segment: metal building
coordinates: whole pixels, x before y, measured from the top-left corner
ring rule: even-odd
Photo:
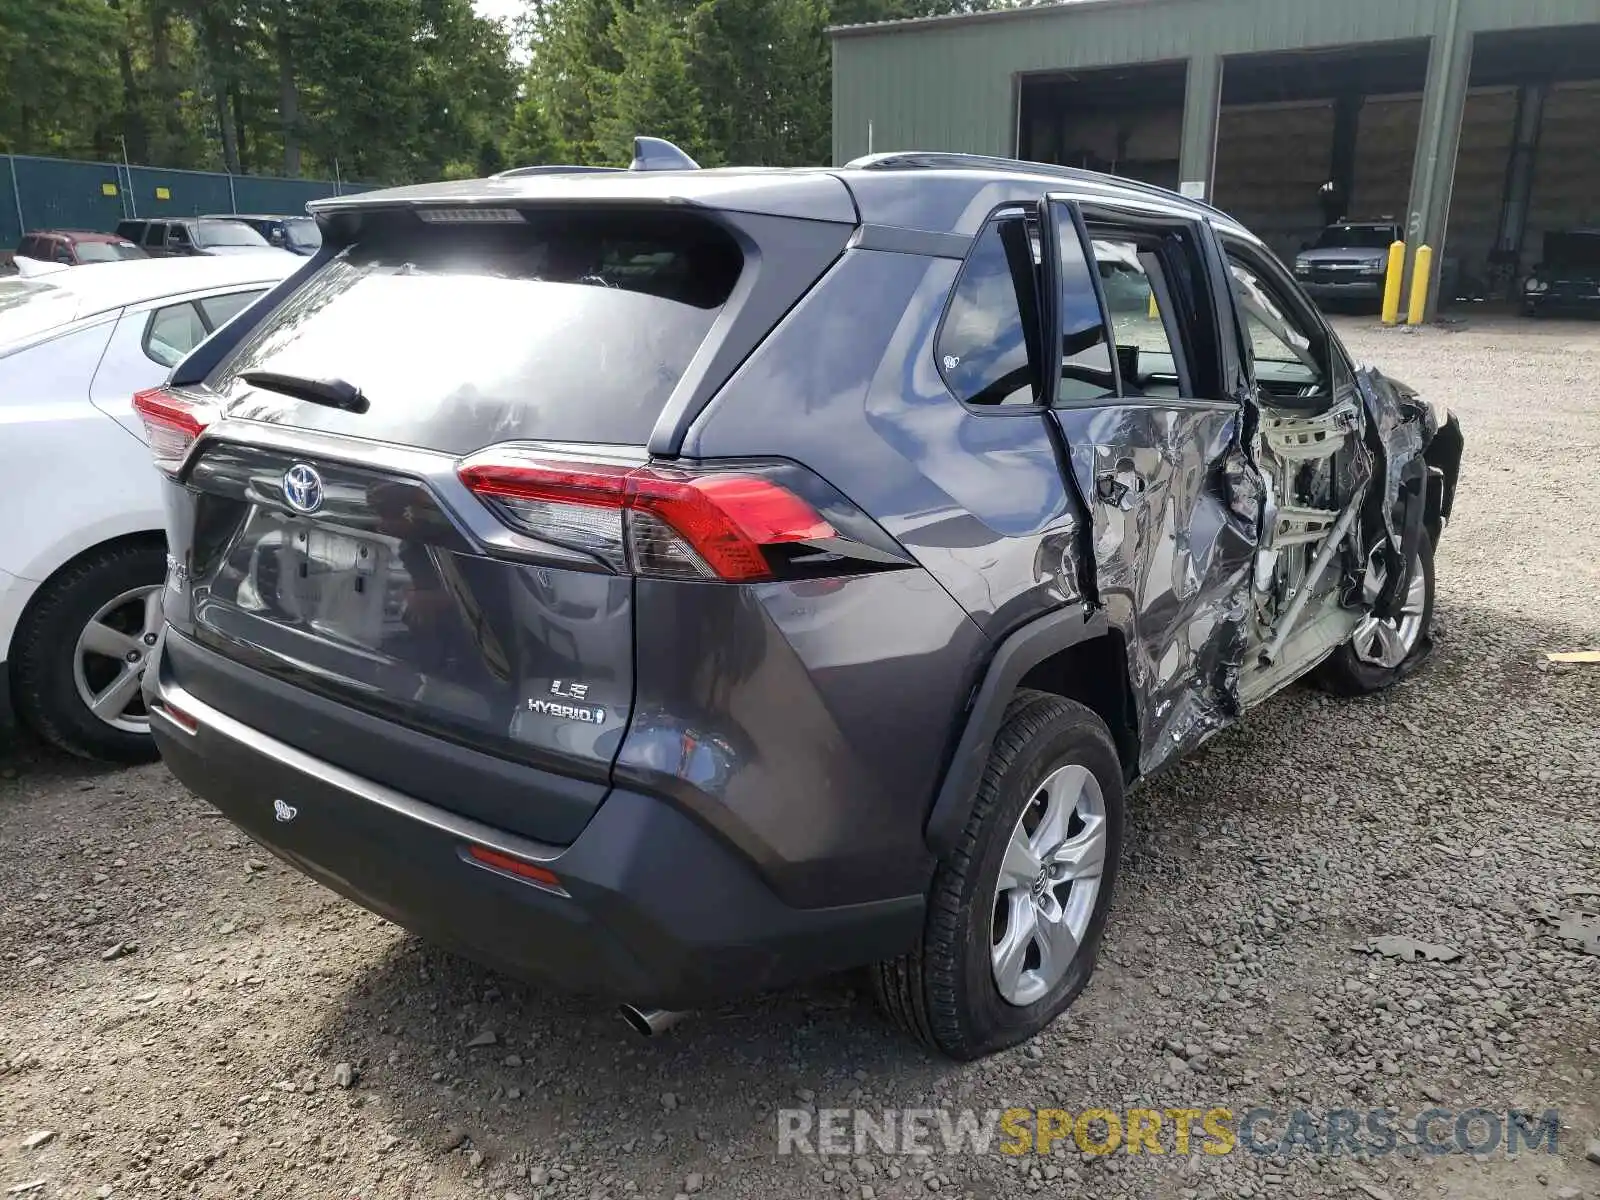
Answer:
[[[1436,248],[1434,297],[1511,298],[1520,277],[1539,260],[1544,232],[1600,224],[1600,0],[1071,0],[1025,8],[833,29],[833,153],[839,163],[875,150],[945,150],[1009,155],[1108,171],[1199,194],[1245,221],[1287,257],[1333,218],[1392,219],[1405,223],[1410,245]]]

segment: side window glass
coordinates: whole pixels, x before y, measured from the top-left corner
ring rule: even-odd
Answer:
[[[1186,364],[1182,361],[1179,340],[1174,337],[1176,314],[1162,310],[1156,283],[1162,272],[1161,258],[1152,249],[1114,231],[1090,227],[1095,262],[1114,335],[1124,395],[1144,397],[1179,398],[1185,394]]]
[[[152,314],[146,328],[143,345],[146,355],[162,366],[173,367],[209,335],[200,313],[193,303],[185,302],[158,309]]]
[[[186,247],[190,245],[191,241],[187,227],[181,224],[175,224],[170,227],[169,240],[176,245]]]
[[[1117,385],[1105,315],[1101,309],[1093,273],[1098,269],[1089,263],[1077,226],[1066,209],[1058,209],[1057,225],[1059,232],[1058,260],[1060,276],[1061,377],[1057,389],[1058,403],[1087,403],[1117,396]]]
[[[1012,406],[1038,403],[1040,393],[1037,354],[1037,315],[1035,257],[1025,218],[1021,214],[994,219],[982,230],[957,280],[935,347],[939,368],[949,389],[965,403],[986,406]]]
[[[1322,387],[1326,382],[1315,352],[1313,339],[1298,323],[1257,272],[1230,254],[1229,261],[1232,288],[1245,329],[1258,383],[1268,387],[1276,385],[1305,389]]]
[[[144,245],[152,247],[159,247],[164,244],[166,235],[166,225],[161,222],[152,222],[145,228]]]
[[[75,261],[72,251],[65,242],[56,242],[53,257],[56,262],[68,265],[73,265]]]
[[[262,290],[252,290],[200,299],[199,303],[210,325],[214,329],[222,325],[246,307],[262,294]]]

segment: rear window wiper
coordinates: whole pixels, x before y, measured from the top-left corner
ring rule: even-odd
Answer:
[[[253,386],[317,404],[358,414],[365,413],[370,407],[368,400],[357,386],[338,378],[308,378],[264,370],[248,370],[240,373],[238,377]]]

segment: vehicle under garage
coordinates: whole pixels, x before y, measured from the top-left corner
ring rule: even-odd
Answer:
[[[1225,60],[1213,187],[1214,203],[1242,220],[1288,261],[1325,226],[1341,219],[1404,221],[1428,60],[1428,42],[1418,40],[1332,50],[1234,56]]]
[[[1545,234],[1600,223],[1590,198],[1600,195],[1600,158],[1592,147],[1600,110],[1600,0],[1078,0],[834,29],[834,160],[845,163],[873,149],[912,148],[1010,155],[1085,166],[1172,186],[1230,210],[1289,258],[1333,218],[1394,219],[1408,234],[1407,308],[1418,246],[1436,251],[1424,312],[1460,297],[1515,303],[1542,253]]]
[[[1600,226],[1600,157],[1595,148],[1595,131],[1600,128],[1600,25],[1480,34],[1475,41],[1449,219],[1441,300],[1519,302],[1524,281],[1542,259],[1547,234]]]

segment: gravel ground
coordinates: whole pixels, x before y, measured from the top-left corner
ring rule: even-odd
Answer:
[[[1439,553],[1438,652],[1430,667],[1387,697],[1350,703],[1295,688],[1136,797],[1127,859],[1100,974],[1077,1006],[1036,1046],[964,1068],[930,1060],[887,1030],[849,979],[701,1015],[658,1042],[637,1042],[609,1011],[528,988],[437,952],[278,865],[153,767],[115,772],[24,750],[0,761],[0,1192],[39,1182],[28,1196],[584,1197],[974,1196],[1227,1197],[1600,1196],[1600,1166],[1584,1161],[1587,1140],[1600,1136],[1600,962],[1557,937],[1559,914],[1600,905],[1600,666],[1549,666],[1544,651],[1600,647],[1599,328],[1481,322],[1463,332],[1395,333],[1346,322],[1352,347],[1460,412],[1469,452],[1456,518]],[[1420,1109],[1560,1109],[1559,1154],[1422,1156],[1086,1155],[778,1156],[778,1108],[1193,1108]],[[1460,960],[1404,962],[1351,949],[1388,933],[1460,950]]]

